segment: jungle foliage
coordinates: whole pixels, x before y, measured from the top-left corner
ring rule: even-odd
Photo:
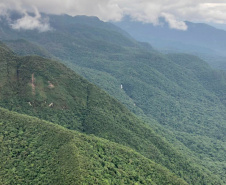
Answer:
[[[12,111],[26,114],[59,124],[68,129],[75,130],[88,134],[92,134],[129,147],[162,166],[166,167],[173,173],[182,178],[189,184],[220,184],[221,180],[217,176],[213,175],[210,171],[194,163],[189,158],[185,157],[163,138],[157,135],[149,126],[145,124],[129,111],[119,102],[97,87],[78,75],[68,68],[58,62],[46,59],[36,56],[19,57],[13,54],[9,49],[2,45],[0,48],[0,53],[1,57],[0,62],[1,66],[0,73],[1,78],[0,93],[0,105]]]
[[[173,166],[168,157],[155,160],[181,176],[187,176],[187,172],[195,174],[192,170],[186,169],[185,165],[179,165],[180,161],[192,160],[191,166],[196,166],[205,174],[212,174],[214,178],[209,176],[203,179],[213,179],[216,177],[221,184],[226,183],[225,175],[226,155],[226,114],[225,95],[226,87],[225,72],[211,69],[205,62],[194,56],[183,54],[164,55],[156,51],[148,44],[137,42],[123,31],[109,23],[102,22],[96,18],[83,16],[71,17],[66,15],[58,16],[48,15],[53,30],[47,32],[12,30],[2,18],[0,35],[3,40],[19,54],[36,54],[24,45],[20,49],[20,38],[25,39],[43,50],[42,57],[47,52],[90,81],[106,91],[118,100],[110,98],[82,78],[78,77],[71,77],[72,72],[56,63],[37,57],[31,57],[19,58],[23,63],[30,64],[35,60],[38,66],[39,60],[44,61],[42,67],[46,67],[42,72],[33,70],[32,64],[25,70],[24,65],[20,66],[27,76],[23,78],[26,82],[29,94],[19,93],[23,96],[22,100],[9,98],[6,102],[0,104],[9,109],[39,117],[60,124],[69,129],[77,129],[83,132],[90,133],[132,147],[147,157],[153,159],[160,155],[155,153],[148,147],[150,143],[149,130],[145,137],[143,133],[147,126],[140,128],[143,123],[125,109],[117,100],[125,105],[134,113],[147,122],[152,127],[152,133],[157,132],[160,136],[156,141],[170,142],[176,150],[171,147],[165,147],[182,154],[185,159],[177,161]],[[32,94],[31,80],[33,72],[37,82],[35,98]],[[83,83],[70,82],[71,79],[79,79]],[[16,84],[14,74],[10,88]],[[10,38],[18,41],[13,44],[9,44]],[[163,144],[158,143],[154,145],[159,149]],[[66,69],[67,72],[63,72],[56,69]],[[211,180],[204,183],[215,184]],[[52,69],[53,66],[57,66],[49,73],[48,69]],[[186,173],[182,172],[178,169],[185,169]],[[186,180],[194,177],[182,177]],[[53,84],[55,88],[48,88]],[[165,157],[171,153],[167,151]],[[54,106],[49,109],[52,102]],[[31,102],[35,99],[35,104]],[[13,91],[9,90],[6,94]]]
[[[93,135],[89,136],[75,131],[71,131],[55,124],[37,119],[26,115],[23,115],[0,108],[0,180],[0,184],[41,184],[45,185],[54,184],[104,184],[102,185],[111,184],[165,184],[184,185],[188,184],[165,168],[144,157],[140,154],[129,148],[103,139],[98,138]]]

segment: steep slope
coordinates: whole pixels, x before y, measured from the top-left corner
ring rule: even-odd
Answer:
[[[73,17],[65,15],[58,16],[52,15],[47,15],[52,30],[45,32],[40,32],[36,30],[13,30],[10,26],[7,19],[1,17],[0,39],[4,41],[15,52],[20,55],[24,53],[24,51],[31,51],[30,55],[34,54],[39,55],[38,51],[35,53],[39,48],[30,49],[34,47],[29,47],[29,45],[21,51],[21,48],[19,44],[14,44],[23,39],[27,40],[32,43],[36,43],[36,46],[41,46],[56,59],[60,59],[64,63],[73,68],[79,73],[83,70],[78,69],[77,65],[75,69],[75,62],[83,63],[85,66],[87,61],[93,61],[93,65],[100,62],[109,62],[109,56],[115,58],[120,57],[119,53],[123,55],[131,47],[135,49],[140,48],[147,50],[152,50],[151,46],[143,43],[139,43],[133,39],[124,31],[110,23],[105,23],[94,17],[79,16]],[[134,102],[123,92],[117,90],[120,85],[120,81],[111,75],[106,75],[102,70],[99,74],[103,76],[103,80],[112,84],[107,87],[118,91],[114,93],[118,98],[123,97],[126,102],[126,105],[137,112],[141,112],[138,107],[134,107]],[[101,68],[94,72],[94,75],[101,70]],[[92,68],[92,65],[87,67]],[[13,42],[9,42],[13,39]],[[43,56],[42,52],[41,56]]]
[[[225,171],[226,149],[225,137],[226,129],[226,118],[225,95],[226,86],[225,81],[225,73],[213,70],[203,61],[196,57],[185,55],[174,55],[174,58],[155,53],[135,53],[134,51],[133,55],[128,55],[126,60],[124,55],[123,59],[115,61],[110,64],[101,63],[98,65],[92,66],[92,61],[90,65],[91,66],[97,70],[100,69],[108,72],[120,81],[123,87],[122,91],[126,93],[134,102],[136,107],[141,108],[144,114],[150,118],[156,119],[163,127],[172,132],[176,139],[183,143],[192,153],[188,154],[194,157],[197,163],[201,163],[222,178],[226,177]],[[87,78],[93,82],[95,82],[89,72],[84,70]],[[95,80],[99,85],[107,90],[109,90],[101,81]],[[168,138],[165,131],[159,133]]]
[[[141,184],[179,184],[177,185],[187,184],[186,182],[172,174],[166,169],[128,148],[93,136],[89,136],[74,131],[70,131],[64,128],[48,122],[42,121],[36,118],[22,115],[0,108],[0,170],[0,184],[78,184]]]
[[[220,180],[208,171],[193,163],[179,153],[169,144],[163,139],[154,133],[148,126],[144,124],[132,114],[123,106],[119,102],[107,95],[107,94],[85,80],[63,65],[55,61],[48,60],[40,57],[17,57],[12,52],[2,45],[0,48],[0,53],[1,57],[0,62],[1,66],[0,73],[1,77],[0,92],[0,106],[4,107],[8,109],[34,116],[59,124],[67,128],[94,135],[131,147],[153,161],[166,167],[174,173],[183,178],[189,183],[201,184],[205,183],[214,184],[220,184]]]

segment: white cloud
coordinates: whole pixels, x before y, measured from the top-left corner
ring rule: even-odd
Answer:
[[[37,9],[35,9],[35,16],[32,16],[25,12],[23,17],[19,19],[18,19],[14,22],[11,25],[13,29],[19,29],[17,30],[23,29],[28,30],[32,30],[36,29],[40,31],[41,32],[43,32],[51,30],[50,25],[49,27],[48,21],[47,19],[43,19]]]
[[[169,24],[170,28],[186,30],[186,26],[183,21],[203,22],[222,23],[226,23],[226,0],[62,0],[31,0],[1,0],[0,5],[0,13],[4,13],[7,9],[16,10],[21,12],[25,12],[34,11],[33,7],[37,8],[39,12],[42,12],[54,14],[68,14],[73,16],[77,15],[81,15],[96,16],[105,21],[117,21],[121,19],[124,15],[129,15],[135,19],[140,21],[153,23],[154,24],[159,24],[158,19],[163,16]],[[20,25],[26,28],[27,24],[25,23],[29,23],[35,27],[39,22],[43,24],[42,20],[43,19],[39,17],[35,19],[27,16],[29,15],[24,14],[25,16],[23,20],[21,20]],[[46,24],[43,25],[45,28]]]
[[[183,30],[187,30],[187,24],[186,26],[185,22],[176,20],[175,16],[171,14],[164,13],[160,14],[165,18],[166,22],[168,22],[168,23],[170,27],[170,28],[174,29]]]

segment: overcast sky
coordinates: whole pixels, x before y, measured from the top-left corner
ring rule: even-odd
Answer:
[[[55,14],[68,14],[73,16],[78,15],[96,16],[105,21],[120,21],[124,15],[129,15],[134,19],[139,21],[152,23],[158,25],[158,17],[164,17],[171,28],[186,30],[187,26],[183,21],[214,23],[226,24],[226,0],[1,0],[0,5],[0,14],[6,15],[8,10],[16,10],[22,12],[25,16],[23,18],[12,24],[13,28],[18,29],[22,28],[29,29],[37,28],[44,31],[49,29],[48,20],[42,19],[40,12]],[[31,18],[26,12],[34,12],[36,16]]]

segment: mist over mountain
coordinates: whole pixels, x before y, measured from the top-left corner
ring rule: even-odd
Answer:
[[[197,55],[208,61],[212,66],[217,67],[222,69],[222,64],[225,68],[226,64],[223,64],[225,60],[226,56],[225,52],[226,48],[225,41],[226,43],[226,31],[214,27],[207,24],[201,23],[194,23],[186,21],[187,30],[176,30],[169,27],[168,23],[164,19],[160,19],[160,25],[155,25],[148,23],[144,23],[136,21],[127,16],[122,21],[113,23],[128,32],[131,36],[140,41],[148,42],[154,47],[164,52],[172,52],[187,53]]]

